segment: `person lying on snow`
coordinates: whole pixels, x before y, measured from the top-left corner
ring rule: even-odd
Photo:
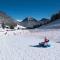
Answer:
[[[49,42],[49,41],[45,36],[44,42],[39,43],[40,46],[43,47],[50,47]]]

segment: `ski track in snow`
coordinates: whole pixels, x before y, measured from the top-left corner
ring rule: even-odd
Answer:
[[[8,31],[6,35],[5,36],[5,32],[0,32],[0,60],[60,60],[60,43],[57,43],[55,42],[59,42],[60,36],[60,30],[56,31],[58,30],[54,30],[50,31],[49,30],[45,32],[45,31],[32,32],[24,30],[23,31],[17,30],[19,31]],[[46,48],[36,47],[31,47],[39,44],[39,42],[43,41],[45,36],[46,36],[50,39],[51,43],[51,47]]]

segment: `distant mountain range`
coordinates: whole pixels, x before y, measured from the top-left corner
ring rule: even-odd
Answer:
[[[39,26],[39,29],[60,29],[60,19],[58,19],[48,24],[44,25],[43,24],[40,28]]]
[[[52,15],[50,20],[49,20],[47,24],[44,24],[40,27],[38,28],[43,29],[60,29],[60,12],[57,13]]]
[[[60,12],[57,13],[52,15],[50,19],[44,18],[43,18],[40,20],[38,20],[32,17],[31,16],[27,17],[21,21],[13,19],[13,18],[9,16],[5,13],[1,11],[0,12],[0,24],[3,23],[6,25],[11,25],[16,26],[18,24],[21,26],[23,26],[27,28],[27,29],[40,28],[40,29],[43,28],[49,28],[47,29],[52,28],[60,28]]]
[[[27,17],[21,22],[20,23],[21,25],[27,28],[34,28],[32,27],[39,24],[39,23],[35,18],[31,17]]]

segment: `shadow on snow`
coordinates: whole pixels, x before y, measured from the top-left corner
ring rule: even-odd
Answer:
[[[50,45],[46,46],[36,45],[30,45],[30,47],[34,47],[41,48],[46,48],[50,47]]]

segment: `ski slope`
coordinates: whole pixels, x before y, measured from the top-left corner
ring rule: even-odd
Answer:
[[[43,30],[35,30],[37,31],[33,30],[32,31],[28,30],[30,31],[26,30],[18,30],[14,31],[8,31],[6,34],[6,31],[2,32],[0,32],[0,60],[60,60],[60,43],[55,43],[58,42],[59,42],[60,38],[60,30],[56,31],[58,30],[45,30],[47,31]],[[51,47],[45,48],[38,47],[35,45],[38,45],[39,42],[43,41],[45,36],[46,36],[50,39],[51,43]],[[56,35],[57,33],[58,35],[59,36]],[[34,46],[35,46],[37,47],[33,47]],[[53,36],[52,34],[53,32]],[[56,40],[57,39],[59,40]]]
[[[44,25],[38,28],[43,29],[60,29],[60,19],[58,19],[48,24]]]

